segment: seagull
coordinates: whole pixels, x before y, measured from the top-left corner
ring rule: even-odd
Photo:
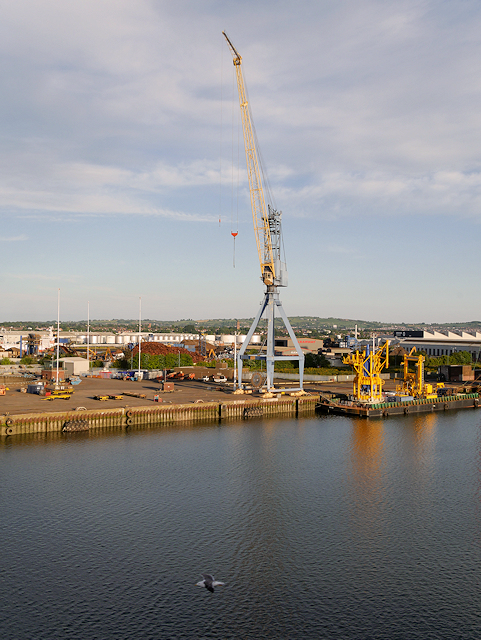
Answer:
[[[196,586],[203,586],[212,593],[214,593],[214,587],[217,586],[224,585],[224,583],[219,581],[216,581],[212,575],[208,574],[201,574],[203,578],[203,580],[196,583]]]

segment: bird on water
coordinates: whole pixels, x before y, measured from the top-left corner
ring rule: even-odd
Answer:
[[[214,587],[224,585],[224,583],[219,581],[216,581],[212,575],[208,574],[201,574],[203,578],[203,580],[196,583],[196,586],[203,586],[209,591],[214,594]]]

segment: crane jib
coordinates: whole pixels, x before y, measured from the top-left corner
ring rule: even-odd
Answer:
[[[241,57],[226,34],[223,32],[233,55],[239,95],[239,102],[241,110],[242,121],[251,204],[255,233],[262,278],[266,285],[277,284],[284,287],[282,277],[275,265],[280,265],[280,255],[276,254],[274,247],[280,247],[280,241],[272,236],[280,232],[280,227],[276,225],[272,226],[269,221],[269,216],[265,201],[255,140],[241,66]]]

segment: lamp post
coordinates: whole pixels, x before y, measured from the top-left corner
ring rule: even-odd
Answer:
[[[141,377],[141,325],[141,297],[139,297],[139,330],[138,351],[139,356],[138,365],[138,378],[140,381]]]
[[[56,362],[56,382],[58,385],[59,379],[59,345],[60,335],[59,337],[60,327],[59,315],[60,305],[60,287],[58,290],[58,304],[57,325],[57,342],[56,357],[57,355]]]
[[[90,336],[89,315],[89,302],[88,300],[87,309],[87,357],[88,371],[90,367],[89,352],[89,340]]]
[[[236,329],[234,336],[235,337],[234,344],[234,371],[233,382],[233,386],[234,392],[236,389],[236,375],[237,371],[236,367],[237,357],[237,331]]]

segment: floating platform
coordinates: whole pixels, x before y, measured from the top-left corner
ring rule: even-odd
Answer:
[[[379,418],[386,417],[393,415],[404,415],[458,409],[479,408],[479,393],[471,393],[469,394],[460,394],[452,396],[440,396],[436,398],[422,399],[417,399],[406,402],[389,402],[369,405],[361,404],[351,401],[337,401],[334,399],[330,401],[323,399],[316,405],[316,410],[322,413],[340,415],[370,418],[379,417]]]

